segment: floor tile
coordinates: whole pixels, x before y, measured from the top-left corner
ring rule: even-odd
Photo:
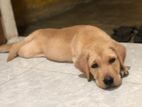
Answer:
[[[9,81],[24,73],[29,70],[27,69],[29,68],[25,68],[13,67],[14,68],[9,68],[1,70],[0,73],[0,85],[4,84]]]
[[[17,58],[7,64],[6,60],[7,54],[0,54],[0,106],[5,107],[93,107],[96,105],[99,107],[141,107],[142,103],[141,101],[142,97],[142,75],[141,70],[142,72],[141,66],[142,62],[140,58],[141,58],[142,52],[141,45],[137,44],[124,44],[127,48],[127,53],[126,64],[131,66],[130,72],[129,76],[123,79],[123,83],[119,88],[112,90],[104,90],[97,87],[94,81],[89,82],[84,78],[79,77],[80,72],[75,68],[73,64],[69,63],[59,63],[50,61],[44,58],[37,58],[29,59]]]
[[[141,101],[142,97],[142,85],[140,84],[135,84],[125,81],[123,81],[123,85],[116,89],[112,90],[103,90],[99,88],[95,85],[94,81],[90,82],[88,82],[83,78],[79,78],[78,76],[74,75],[57,72],[50,72],[42,70],[32,69],[32,70],[23,74],[11,81],[5,84],[0,87],[0,105],[3,107],[87,107],[95,107],[93,106],[97,105],[97,107],[141,107],[142,103]]]
[[[6,62],[7,56],[7,54],[0,54],[0,85],[5,83],[6,82],[7,82],[12,79],[16,77],[29,70],[30,70],[30,68],[37,66],[35,65],[45,60],[45,58],[37,58],[29,59],[19,58],[19,57],[15,59],[10,62]]]
[[[142,83],[142,59],[141,61],[142,53],[142,45],[140,44],[136,44],[130,43],[128,44],[123,44],[126,46],[127,50],[127,54],[126,61],[125,60],[126,65],[130,66],[130,68],[129,73],[130,73],[128,77],[126,78],[128,82],[129,81],[133,82],[136,83],[134,82],[138,83]]]

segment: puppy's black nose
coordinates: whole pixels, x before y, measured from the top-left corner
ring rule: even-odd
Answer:
[[[110,86],[112,83],[113,85],[113,78],[110,76],[106,76],[103,81],[105,85]]]

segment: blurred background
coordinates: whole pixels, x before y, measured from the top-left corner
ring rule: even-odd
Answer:
[[[88,0],[11,0],[18,30],[20,36],[26,36],[33,31],[40,28],[48,28],[50,27],[57,28],[74,25],[81,24],[86,24],[93,25],[97,26],[101,28],[111,35],[113,35],[115,29],[120,28],[118,27],[124,26],[124,28],[120,29],[120,34],[121,36],[121,29],[125,35],[125,31],[129,30],[127,36],[118,38],[118,39],[123,38],[128,40],[118,40],[121,41],[128,41],[131,30],[134,32],[133,28],[137,26],[141,28],[142,22],[142,1],[140,0]],[[116,40],[119,35],[117,34]]]

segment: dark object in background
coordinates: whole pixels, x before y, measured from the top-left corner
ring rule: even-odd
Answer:
[[[131,39],[136,28],[136,27],[122,26],[113,30],[112,38],[116,40],[116,41],[123,42],[127,42],[131,41]]]
[[[5,35],[0,35],[0,45],[5,44],[7,41],[5,37],[3,36]]]
[[[142,43],[142,26],[136,29],[136,33],[137,31],[136,35],[133,40],[135,43]]]
[[[1,16],[0,19],[0,45],[5,44],[7,41],[5,36],[4,35],[3,29],[1,21]]]
[[[129,42],[138,43],[142,43],[142,25],[141,27],[129,26],[122,26],[113,30],[112,38],[116,40],[116,41],[123,42]]]

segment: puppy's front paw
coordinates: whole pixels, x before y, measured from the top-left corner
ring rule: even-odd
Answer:
[[[129,75],[129,71],[128,71],[130,68],[130,66],[124,66],[120,72],[121,77],[125,77],[125,76]]]

